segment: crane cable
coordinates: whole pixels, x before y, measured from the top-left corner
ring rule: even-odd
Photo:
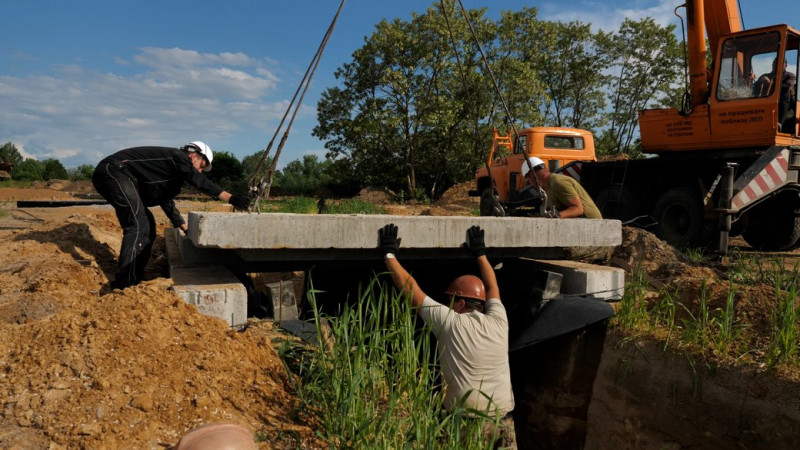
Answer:
[[[252,175],[248,183],[248,193],[252,196],[251,204],[259,213],[258,200],[263,197],[268,199],[272,183],[274,172],[284,145],[288,137],[289,132],[299,110],[300,106],[318,66],[323,52],[329,40],[346,0],[342,0],[335,15],[305,73],[290,103]],[[266,176],[259,178],[261,168],[269,154],[274,142],[288,115],[293,108],[295,109],[282,137],[270,166],[266,171]],[[299,93],[301,98],[294,105]]]
[[[690,80],[688,72],[688,55],[686,41],[686,32],[683,17],[678,12],[679,9],[688,7],[685,3],[676,7],[673,12],[675,16],[679,19],[681,26],[682,46],[684,62],[684,91],[681,97],[679,113],[684,116],[688,116],[693,111],[693,107],[690,89]]]
[[[458,1],[463,16],[469,28],[477,49],[481,56],[482,61],[486,70],[490,77],[497,97],[502,105],[506,115],[506,120],[510,127],[513,138],[513,144],[517,145],[518,133],[514,124],[514,119],[507,105],[500,89],[497,81],[487,59],[468,14],[461,0]],[[539,212],[543,212],[547,202],[547,195],[542,186],[534,176],[536,183],[535,187],[538,191],[543,201]],[[533,166],[527,157],[523,160],[528,166],[529,172],[533,172]],[[492,181],[493,189],[497,190],[495,182],[489,171],[489,176]],[[442,0],[442,5],[444,15],[444,0]],[[462,72],[462,79],[466,82],[464,77]],[[450,30],[448,21],[448,32]],[[487,171],[489,167],[487,160]],[[451,31],[451,40],[453,39]]]
[[[460,58],[458,49],[450,23],[445,2],[445,0],[441,0],[440,3],[441,12],[444,17],[450,40],[453,49],[453,53],[456,59],[457,65],[465,93],[469,91],[469,88],[465,72]],[[495,208],[495,205],[499,203],[497,196],[497,184],[492,174],[491,165],[487,159],[484,159],[483,154],[480,154],[481,160],[486,160],[485,165],[488,177],[491,183],[492,193],[492,208],[498,213],[505,215],[505,212],[503,208]],[[476,125],[475,134],[475,139],[479,133],[479,129]],[[483,198],[483,193],[480,193],[482,201]]]

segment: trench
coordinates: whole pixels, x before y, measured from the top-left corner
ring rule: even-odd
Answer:
[[[576,449],[767,448],[792,448],[800,435],[800,384],[782,379],[774,374],[733,367],[717,367],[679,352],[664,349],[663,344],[633,340],[612,329],[607,319],[593,320],[603,315],[596,311],[583,318],[586,323],[561,321],[561,327],[544,324],[545,333],[527,345],[519,336],[533,324],[552,321],[543,311],[558,302],[569,300],[554,298],[536,315],[529,314],[531,303],[537,302],[535,287],[539,279],[524,260],[508,259],[496,271],[503,301],[509,313],[511,341],[519,344],[509,352],[512,382],[516,405],[514,415],[518,446],[522,449]],[[318,303],[325,314],[334,314],[343,302],[353,301],[359,288],[384,271],[382,263],[351,262],[318,264],[304,271],[264,274],[271,283],[282,283],[284,291],[304,299],[307,276],[312,279]],[[434,297],[456,276],[475,271],[471,262],[418,260],[404,263],[423,289]],[[301,316],[308,308],[300,301],[299,306]],[[265,316],[273,312],[260,307]],[[567,309],[570,316],[579,314]]]
[[[537,315],[530,306],[540,304],[542,291],[536,289],[544,280],[532,273],[532,261],[513,258],[501,261],[496,271],[503,301],[508,311],[510,327],[510,344],[518,348],[509,353],[513,388],[516,400],[515,416],[517,436],[520,448],[580,448],[586,439],[588,406],[592,391],[592,383],[599,363],[606,326],[603,319],[587,329],[584,324],[598,320],[584,313],[579,322],[556,315],[547,315],[543,312],[562,299],[551,300]],[[324,314],[335,315],[343,303],[354,301],[361,287],[366,286],[377,275],[390,286],[390,280],[381,262],[350,262],[318,263],[304,271],[259,274],[260,284],[273,286],[269,291],[257,288],[260,305],[249,304],[249,312],[256,308],[266,316],[275,314],[270,309],[287,302],[269,300],[270,293],[291,291],[291,296],[301,294],[298,299],[305,298],[306,285],[311,278],[318,306]],[[404,262],[404,266],[412,273],[423,290],[434,298],[456,277],[465,273],[477,274],[473,261],[420,259]],[[607,317],[611,309],[601,300],[580,299],[591,304],[594,317]],[[557,321],[564,331],[552,326],[537,329],[532,335],[529,325],[541,319]],[[298,302],[301,318],[310,318],[309,306]],[[580,307],[573,298],[563,300],[572,311]],[[525,342],[532,340],[541,342],[532,345]],[[581,351],[573,349],[579,343]]]

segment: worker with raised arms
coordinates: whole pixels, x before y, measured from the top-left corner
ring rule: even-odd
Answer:
[[[473,275],[463,275],[453,280],[445,292],[447,299],[443,305],[427,295],[397,259],[400,243],[397,226],[389,223],[379,230],[379,246],[387,269],[396,287],[407,297],[425,323],[430,326],[436,338],[439,362],[444,383],[444,406],[449,412],[459,407],[482,412],[499,421],[499,428],[493,420],[485,420],[482,431],[484,438],[505,448],[516,448],[513,417],[514,399],[511,385],[508,352],[509,327],[506,311],[500,299],[500,293],[495,274],[486,256],[483,230],[476,225],[467,230],[467,240],[464,245],[476,258],[480,278]]]

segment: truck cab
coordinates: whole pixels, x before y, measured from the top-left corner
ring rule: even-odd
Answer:
[[[484,216],[524,215],[535,213],[541,202],[539,197],[528,189],[524,189],[525,184],[521,174],[521,169],[527,157],[536,156],[548,163],[552,171],[559,171],[579,179],[581,173],[569,170],[576,161],[596,161],[593,135],[589,132],[581,129],[558,127],[531,127],[518,131],[515,140],[510,132],[508,135],[499,135],[495,129],[494,137],[486,165],[475,172],[475,189],[470,191],[470,196],[481,196],[480,213]]]

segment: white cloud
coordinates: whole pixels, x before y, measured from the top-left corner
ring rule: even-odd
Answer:
[[[37,158],[27,152],[26,151],[24,147],[21,143],[13,142],[12,142],[15,146],[20,154],[22,156],[23,160],[28,159],[37,159]]]
[[[124,74],[101,72],[76,65],[62,66],[50,75],[25,77],[0,76],[0,136],[18,143],[18,148],[27,148],[29,157],[60,159],[67,167],[96,163],[101,156],[126,146],[141,145],[180,145],[187,139],[221,140],[245,130],[263,129],[267,122],[281,117],[286,107],[285,94],[275,92],[279,79],[266,65],[273,67],[272,61],[263,63],[242,53],[205,53],[177,48],[164,49],[147,47],[129,61],[117,58],[116,62],[126,70]]]
[[[675,0],[646,0],[619,2],[597,1],[597,0],[585,2],[578,8],[564,8],[563,4],[548,3],[541,7],[541,19],[566,22],[577,21],[585,23],[591,23],[593,30],[601,29],[608,32],[618,29],[624,19],[638,20],[647,17],[651,17],[660,25],[678,24],[677,19],[672,11],[681,3]]]

